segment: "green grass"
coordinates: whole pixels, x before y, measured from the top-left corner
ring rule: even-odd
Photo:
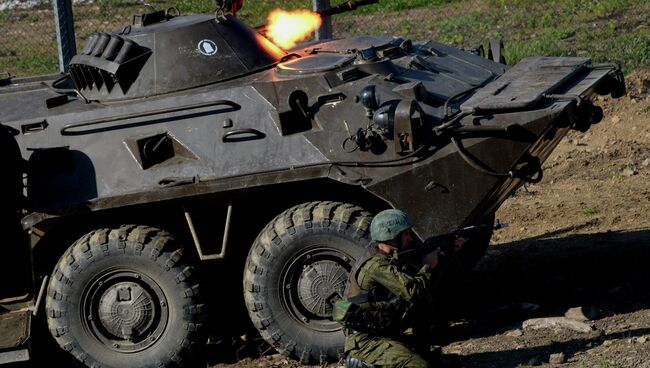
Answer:
[[[15,65],[17,68],[25,70],[32,70],[34,75],[51,73],[54,69],[55,72],[59,66],[58,59],[57,55],[39,54],[35,56],[28,58],[16,58]]]
[[[596,209],[584,209],[583,211],[582,209],[582,214],[587,217],[591,217],[599,213],[600,212]]]
[[[529,0],[466,0],[462,1],[449,1],[437,6],[430,6],[406,13],[398,11],[386,14],[386,19],[402,19],[396,25],[380,28],[376,26],[365,27],[363,19],[359,15],[358,27],[349,27],[348,33],[363,33],[367,29],[375,33],[387,33],[419,39],[432,39],[462,47],[467,47],[478,44],[486,45],[489,38],[503,38],[506,46],[505,55],[510,64],[516,63],[525,57],[537,55],[558,56],[589,56],[596,62],[621,62],[626,73],[642,66],[650,66],[650,29],[647,25],[647,15],[650,11],[650,2],[639,2],[631,0],[552,0],[544,2]]]
[[[390,1],[384,0],[380,0],[379,3],[358,8],[354,13],[344,13],[348,16],[353,16],[353,14],[367,14],[380,12],[384,13],[385,12],[399,11],[417,8],[420,7],[427,7],[436,6],[456,2],[459,0],[394,0]],[[337,4],[341,1],[331,0],[332,6]]]
[[[419,40],[433,39],[460,47],[468,47],[478,44],[486,45],[489,38],[502,38],[506,44],[505,55],[510,64],[518,63],[522,58],[535,55],[591,57],[595,62],[621,62],[626,74],[638,68],[650,66],[650,28],[647,23],[647,16],[650,12],[650,2],[631,0],[551,0],[543,2],[532,0],[382,0],[378,3],[333,18],[336,38],[362,34],[387,34]],[[50,37],[55,33],[51,12],[44,8],[38,12],[20,11],[0,11],[0,33],[9,35],[16,26],[30,30],[28,38],[8,37],[0,45],[0,73],[6,70],[15,75],[25,75],[57,71],[56,48],[52,49],[51,42],[41,42],[28,53],[34,60],[17,60],[25,57],[22,45],[34,42],[41,34]],[[90,33],[120,29],[130,22],[132,14],[147,11],[140,0],[101,0],[93,4],[74,6],[78,47],[83,47],[83,41]],[[245,0],[244,8],[237,14],[242,20],[254,26],[265,23],[267,14],[275,8],[291,9],[311,8],[312,0]],[[150,4],[159,10],[175,6],[184,14],[213,13],[215,6],[213,0],[149,0]],[[332,5],[344,0],[331,0]],[[33,29],[39,29],[35,37]]]

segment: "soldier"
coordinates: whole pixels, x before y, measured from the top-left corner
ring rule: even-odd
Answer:
[[[410,247],[414,241],[411,229],[413,225],[408,216],[400,210],[390,209],[381,212],[374,217],[370,226],[371,236],[376,245],[370,252],[355,265],[351,272],[345,300],[337,302],[334,307],[334,319],[343,324],[346,333],[345,344],[346,362],[348,367],[430,367],[424,356],[414,351],[416,347],[414,343],[409,343],[404,331],[411,327],[415,337],[424,337],[416,339],[427,344],[427,336],[417,336],[423,332],[416,327],[423,327],[425,334],[429,331],[431,298],[432,271],[438,264],[441,248],[437,248],[423,257],[421,264],[417,265],[400,262],[394,257],[394,253]],[[466,240],[459,238],[454,242],[454,250],[460,249]]]

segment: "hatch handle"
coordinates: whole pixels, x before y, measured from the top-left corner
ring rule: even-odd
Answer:
[[[235,142],[240,142],[265,138],[266,134],[256,129],[252,128],[245,128],[241,129],[237,129],[226,132],[223,136],[222,140],[224,143]]]

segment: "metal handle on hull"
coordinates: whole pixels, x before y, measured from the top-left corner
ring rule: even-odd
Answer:
[[[146,125],[160,122],[162,120],[157,120],[129,123],[125,123],[122,125],[114,125],[101,128],[91,128],[84,130],[82,129],[91,126],[118,121],[140,118],[163,114],[181,112],[182,114],[174,118],[178,119],[191,110],[216,106],[224,106],[228,107],[212,113],[217,113],[230,112],[239,110],[241,106],[233,101],[225,100],[217,100],[187,105],[184,105],[158,109],[137,113],[131,113],[89,120],[83,122],[67,124],[60,129],[60,134],[66,136],[71,136],[88,134],[118,129],[125,127],[132,127]]]
[[[234,142],[239,142],[260,139],[266,138],[266,134],[256,129],[250,128],[245,128],[243,129],[238,129],[229,131],[225,133],[221,141],[225,143]]]

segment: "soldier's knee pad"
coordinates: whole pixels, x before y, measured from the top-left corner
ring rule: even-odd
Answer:
[[[345,364],[346,368],[376,368],[372,365],[355,358],[347,356]]]

